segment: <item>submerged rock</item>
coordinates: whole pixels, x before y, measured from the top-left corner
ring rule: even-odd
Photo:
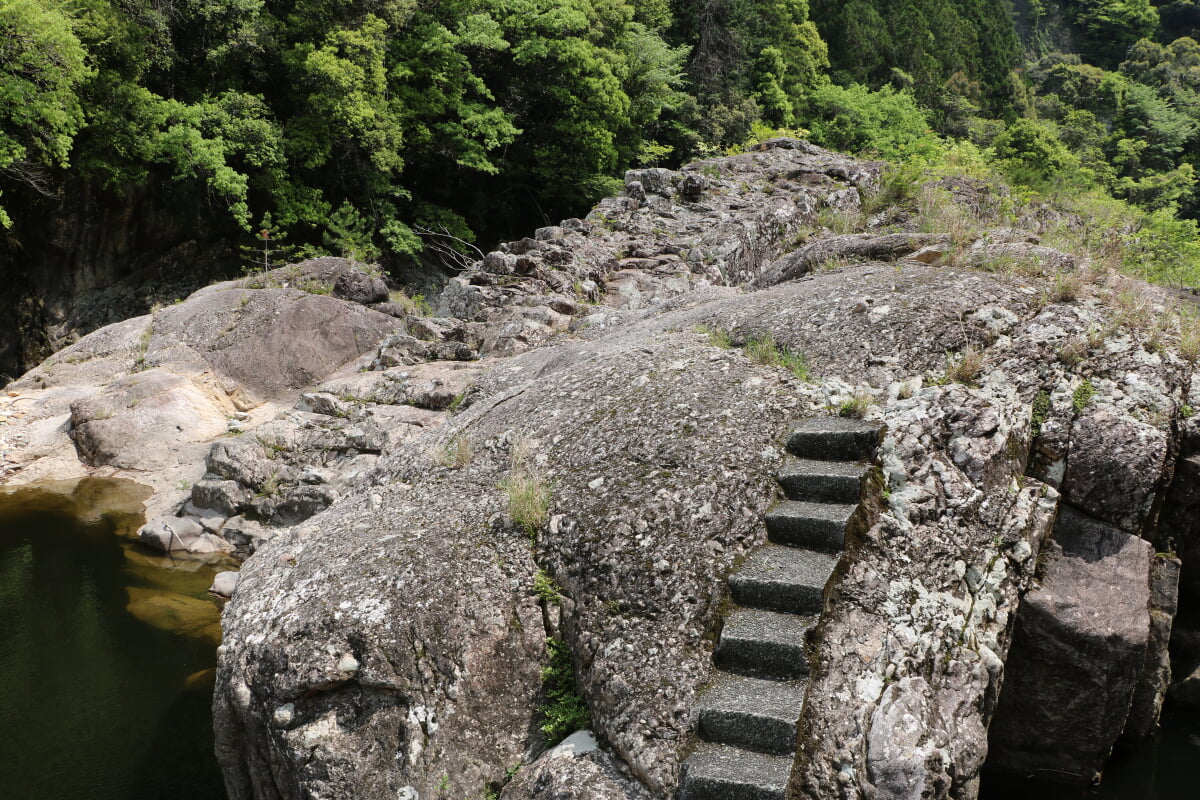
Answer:
[[[129,600],[127,611],[136,618],[158,629],[201,640],[214,647],[220,644],[222,635],[218,608],[211,602],[160,590],[130,586],[126,590]]]

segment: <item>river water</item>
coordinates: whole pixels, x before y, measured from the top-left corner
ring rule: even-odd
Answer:
[[[171,559],[142,547],[130,538],[141,521],[140,504],[149,492],[133,482],[88,480],[44,485],[36,490],[0,491],[0,731],[0,795],[31,800],[221,800],[226,797],[213,752],[210,708],[215,651],[220,635],[218,602],[205,593],[218,567]]]

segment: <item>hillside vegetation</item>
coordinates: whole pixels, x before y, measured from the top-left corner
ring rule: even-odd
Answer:
[[[185,213],[224,218],[251,247],[256,238],[395,266],[431,249],[463,248],[577,212],[613,189],[624,168],[709,156],[787,128],[824,146],[892,160],[913,170],[967,164],[1027,191],[1071,198],[1088,217],[1100,210],[1117,235],[1155,251],[1140,269],[1148,278],[1199,285],[1196,168],[1200,152],[1200,5],[1182,0],[1023,0],[1014,4],[981,0],[649,0],[77,0],[0,0],[0,222],[12,237],[39,235],[37,218],[18,224],[31,199],[60,193],[75,180],[106,190],[117,204],[138,185],[171,180],[188,187],[196,202]]]

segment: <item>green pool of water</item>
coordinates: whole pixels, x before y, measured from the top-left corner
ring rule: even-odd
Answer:
[[[87,480],[0,493],[0,730],[0,779],[5,797],[39,800],[160,800],[219,800],[226,797],[213,752],[210,707],[215,648],[219,641],[219,605],[205,593],[218,566],[171,559],[143,548],[130,538],[142,520],[139,511],[147,490],[131,482]]]

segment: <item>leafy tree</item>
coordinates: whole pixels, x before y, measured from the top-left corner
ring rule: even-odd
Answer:
[[[1016,179],[1025,182],[1041,183],[1057,177],[1078,162],[1052,132],[1042,125],[1029,119],[1018,119],[994,140],[993,148],[997,162]]]
[[[41,180],[40,165],[67,166],[74,137],[83,125],[83,111],[78,93],[79,85],[90,75],[85,63],[85,51],[73,31],[70,19],[44,0],[0,0],[0,174],[7,180],[36,184]],[[0,226],[9,227],[12,222],[0,205]]]
[[[888,158],[902,159],[931,156],[938,150],[938,141],[912,95],[885,87],[875,92],[859,84],[843,87],[830,84],[814,90],[810,95],[800,121],[811,130],[811,138],[817,143],[830,148],[857,153],[866,152]]]
[[[691,48],[687,69],[694,101],[685,123],[698,131],[701,138],[710,146],[725,147],[745,141],[753,123],[763,117],[775,124],[790,124],[791,116],[807,93],[824,82],[829,53],[810,16],[808,0],[674,0],[674,23],[669,34],[675,43]]]
[[[813,17],[830,47],[834,80],[841,83],[859,82],[875,88],[885,85],[910,89],[924,106],[939,107],[945,104],[946,84],[956,72],[979,84],[981,105],[991,113],[1005,114],[1011,106],[1010,72],[1018,63],[1019,47],[1014,25],[1005,4],[974,0],[813,0]]]
[[[1114,67],[1123,59],[1129,47],[1140,39],[1151,36],[1157,28],[1159,20],[1158,11],[1149,0],[1072,0],[1074,22],[1086,34],[1085,53],[1103,66]]]

